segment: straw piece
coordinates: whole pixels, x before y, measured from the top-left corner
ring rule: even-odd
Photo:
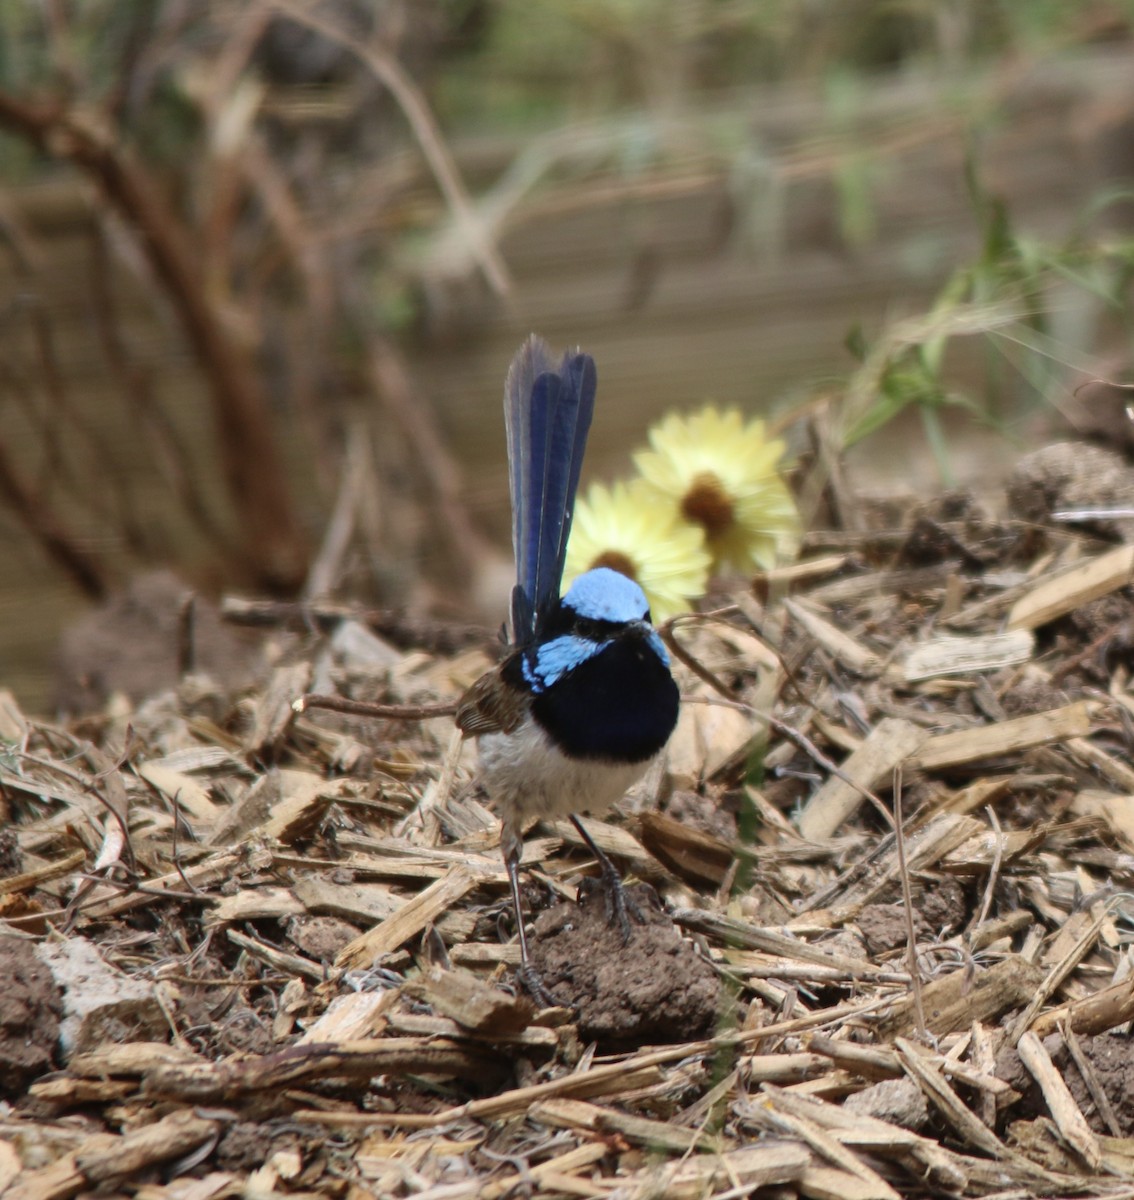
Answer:
[[[742,1148],[720,1155],[705,1155],[669,1163],[639,1172],[626,1192],[627,1200],[655,1200],[658,1196],[671,1200],[700,1200],[718,1190],[742,1188],[741,1194],[754,1192],[759,1188],[790,1184],[803,1179],[811,1161],[810,1153],[797,1143],[783,1142]]]
[[[529,1120],[559,1128],[574,1128],[596,1133],[618,1133],[630,1142],[670,1153],[683,1154],[695,1149],[718,1153],[728,1145],[719,1137],[666,1122],[633,1115],[580,1100],[553,1099],[533,1104],[529,1111]]]
[[[874,1170],[814,1121],[798,1112],[777,1111],[776,1099],[773,1095],[763,1113],[772,1129],[800,1140],[826,1163],[810,1165],[801,1182],[801,1191],[808,1196],[823,1195],[855,1197],[869,1197],[873,1200],[899,1200],[898,1193]]]
[[[894,836],[890,835],[839,880],[811,898],[811,904],[832,904],[831,919],[837,923],[852,919],[867,904],[897,888],[901,881],[902,863]],[[906,835],[905,858],[906,868],[911,873],[930,869],[959,847],[982,833],[985,827],[972,817],[941,813],[924,826]]]

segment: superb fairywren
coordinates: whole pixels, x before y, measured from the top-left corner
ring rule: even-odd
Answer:
[[[634,580],[602,566],[580,575],[561,599],[559,594],[580,471],[596,395],[596,369],[590,355],[568,352],[557,367],[544,341],[532,335],[516,355],[505,382],[505,413],[517,578],[511,601],[511,649],[500,665],[480,678],[460,700],[456,720],[462,732],[479,737],[481,782],[502,821],[502,846],[516,914],[525,982],[532,983],[517,875],[525,817],[568,814],[601,866],[610,915],[629,933],[625,899],[617,871],[578,820],[578,812],[604,813],[647,768],[664,747],[677,721],[679,699],[664,645],[651,624],[646,595]]]

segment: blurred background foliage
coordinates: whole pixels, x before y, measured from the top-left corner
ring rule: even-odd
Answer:
[[[507,495],[498,407],[502,377],[513,348],[534,327],[557,345],[580,342],[599,359],[602,401],[588,471],[611,475],[661,411],[713,399],[772,414],[805,456],[850,450],[851,468],[869,482],[971,480],[1047,431],[1046,417],[1073,409],[1081,384],[1128,377],[1134,230],[1134,0],[83,0],[0,0],[0,544],[11,567],[0,589],[0,671],[34,707],[49,704],[49,648],[61,623],[143,566],[167,562],[206,591],[231,587],[495,618],[506,568]]]

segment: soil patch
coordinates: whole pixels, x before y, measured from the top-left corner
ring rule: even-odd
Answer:
[[[710,1034],[718,1015],[721,991],[718,975],[657,905],[656,893],[642,886],[628,893],[637,903],[641,919],[631,921],[631,938],[625,943],[618,925],[607,920],[605,900],[599,889],[590,890],[577,904],[561,904],[540,915],[534,925],[533,963],[543,983],[557,1003],[576,1011],[580,1036],[604,1046],[693,1040]]]
[[[50,971],[36,956],[33,943],[13,937],[0,936],[0,1027],[0,1095],[10,1098],[22,1096],[31,1080],[51,1069],[56,1053],[62,1009],[62,998]]]

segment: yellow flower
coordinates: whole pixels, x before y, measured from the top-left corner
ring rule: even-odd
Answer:
[[[705,594],[710,558],[704,547],[704,536],[700,528],[677,520],[671,507],[657,504],[657,497],[638,480],[628,484],[617,482],[610,489],[596,482],[576,504],[566,560],[564,590],[583,572],[601,566],[613,568],[635,580],[646,593],[654,622],[660,622],[677,613],[689,611],[691,599]]]
[[[656,496],[664,497],[678,515],[703,528],[714,567],[730,566],[742,572],[769,568],[793,547],[799,517],[791,495],[777,468],[785,448],[781,440],[768,440],[762,419],[744,423],[739,411],[708,406],[687,417],[673,413],[651,429],[649,437],[651,448],[634,454],[635,465]]]

